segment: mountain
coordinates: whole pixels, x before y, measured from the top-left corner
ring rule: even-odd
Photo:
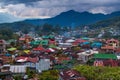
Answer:
[[[101,27],[99,26],[106,27],[109,23],[110,25],[115,23],[115,20],[111,20],[110,18],[113,18],[120,17],[120,11],[114,12],[110,14],[105,15],[103,14],[94,14],[87,12],[77,12],[73,10],[69,10],[71,11],[64,12],[52,18],[44,19],[30,19],[22,21],[15,22],[12,21],[17,20],[20,18],[17,19],[17,18],[8,16],[8,14],[2,14],[2,16],[0,16],[0,22],[4,22],[4,21],[8,22],[12,22],[14,23],[4,23],[0,24],[0,28],[10,28],[16,31],[25,29],[26,30],[32,28],[36,28],[37,31],[37,27],[46,23],[54,25],[67,26],[73,26],[73,27],[77,26],[88,25],[92,26],[91,28]],[[108,20],[108,21],[105,20],[109,19]],[[101,21],[103,22],[98,22]],[[95,23],[97,24],[94,24]],[[92,24],[94,25],[91,25]]]
[[[0,23],[9,23],[22,20],[24,19],[18,18],[10,14],[6,13],[0,13]]]
[[[57,25],[58,24],[62,26],[76,26],[90,24],[97,22],[102,20],[107,19],[118,16],[120,16],[120,11],[111,13],[112,14],[103,15],[105,14],[99,14],[101,13],[97,14],[93,14],[88,12],[78,12],[73,10],[69,10],[71,11],[64,12],[52,18],[44,19],[30,19],[32,20],[28,19],[30,20],[25,20],[26,23],[29,23],[35,25],[41,25],[45,23],[52,24],[53,25]]]
[[[109,19],[103,20],[93,24],[89,25],[91,29],[92,27],[94,29],[95,28],[99,28],[97,29],[102,28],[110,28],[108,29],[112,28],[116,29],[120,29],[120,16],[116,17],[114,17]]]

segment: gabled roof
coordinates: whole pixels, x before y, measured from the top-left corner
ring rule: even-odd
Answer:
[[[15,61],[16,59],[16,62],[31,62],[35,63],[38,62],[39,58],[37,57],[32,57],[34,58],[30,57],[26,57],[20,56],[21,57],[16,57]]]
[[[40,44],[43,45],[48,45],[49,41],[47,40],[41,40]]]
[[[107,43],[114,42],[119,43],[119,41],[115,39],[112,38],[112,39],[106,41]]]

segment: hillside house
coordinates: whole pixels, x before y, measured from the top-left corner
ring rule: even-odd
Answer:
[[[94,54],[98,54],[100,52],[96,50],[88,50],[86,51],[85,51],[77,53],[78,56],[77,60],[79,60],[83,62],[87,62],[89,59],[92,59]]]
[[[6,42],[4,40],[0,40],[0,54],[4,53],[6,50]]]
[[[76,70],[62,70],[64,71],[60,71],[59,76],[59,80],[86,80],[86,78],[81,76]]]

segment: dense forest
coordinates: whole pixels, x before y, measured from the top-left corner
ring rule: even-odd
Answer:
[[[88,80],[119,80],[120,78],[120,74],[119,76],[120,72],[120,67],[99,67],[91,66],[81,65],[77,65],[79,66],[75,66],[74,69],[80,72],[81,75],[86,77],[87,79]]]

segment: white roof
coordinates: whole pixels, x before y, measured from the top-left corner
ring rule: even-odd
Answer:
[[[51,48],[48,49],[52,52],[55,52],[55,50]]]
[[[120,59],[120,56],[117,56],[117,59]]]
[[[23,62],[27,61],[27,58],[23,59],[20,59],[15,62]]]
[[[58,43],[61,45],[73,45],[70,43]]]
[[[68,43],[71,43],[75,41],[76,40],[70,39],[65,41]]]
[[[10,71],[13,73],[25,73],[26,72],[26,68],[28,68],[24,65],[13,65],[11,66],[10,67]]]

